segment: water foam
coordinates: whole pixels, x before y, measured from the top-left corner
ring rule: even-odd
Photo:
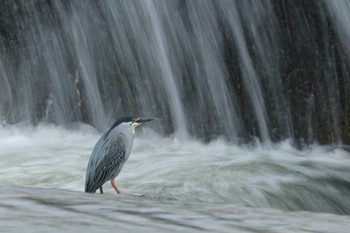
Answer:
[[[286,210],[307,210],[340,213],[350,213],[350,203],[348,199],[350,192],[350,156],[348,152],[340,148],[334,148],[316,145],[301,151],[294,148],[288,140],[277,144],[237,145],[231,144],[219,139],[206,144],[195,140],[181,140],[177,138],[168,137],[164,138],[147,130],[139,132],[136,136],[132,153],[129,160],[116,180],[122,192],[127,194],[144,195],[152,197],[174,198],[180,201],[208,202],[219,203],[235,203],[248,206],[261,207],[273,207]],[[69,129],[50,125],[41,125],[35,128],[19,126],[11,127],[4,127],[0,132],[0,183],[13,185],[63,189],[78,191],[83,191],[86,165],[93,147],[101,134],[85,124],[73,129]],[[106,183],[105,188],[107,194],[114,194],[113,189]]]

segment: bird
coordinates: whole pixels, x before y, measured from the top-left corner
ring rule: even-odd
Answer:
[[[139,117],[123,116],[116,120],[110,128],[101,137],[97,142],[92,151],[87,167],[85,185],[85,192],[90,193],[95,193],[99,188],[102,195],[103,191],[103,185],[110,180],[112,186],[119,195],[120,191],[115,182],[115,177],[119,174],[130,155],[133,143],[135,128],[144,123],[154,120],[153,118],[145,118]]]

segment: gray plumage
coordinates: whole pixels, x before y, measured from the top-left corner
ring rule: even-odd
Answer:
[[[115,184],[113,185],[115,177],[119,174],[125,163],[128,159],[132,148],[135,130],[136,127],[144,122],[153,120],[154,119],[143,118],[123,117],[118,119],[107,132],[103,134],[96,144],[93,150],[87,167],[85,187],[85,192],[94,193],[100,188],[102,193],[102,185],[111,179],[113,188],[119,193],[119,191]]]

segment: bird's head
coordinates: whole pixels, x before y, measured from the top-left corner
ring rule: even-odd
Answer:
[[[133,126],[138,126],[146,122],[148,122],[154,120],[153,118],[147,118],[135,117],[131,117],[131,121],[130,119],[125,123],[127,123]]]
[[[138,126],[146,122],[148,122],[154,120],[153,118],[137,117],[125,116],[116,120],[114,124],[112,126],[110,130],[111,130],[116,127],[121,126],[128,128],[132,128],[133,130]]]

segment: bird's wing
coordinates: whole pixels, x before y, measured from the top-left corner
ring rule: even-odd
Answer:
[[[120,171],[125,161],[126,156],[126,146],[124,142],[124,138],[122,134],[120,134],[112,139],[105,140],[105,143],[99,142],[96,145],[93,151],[92,156],[89,163],[87,172],[85,190],[87,192],[94,192],[107,181],[116,176]]]

